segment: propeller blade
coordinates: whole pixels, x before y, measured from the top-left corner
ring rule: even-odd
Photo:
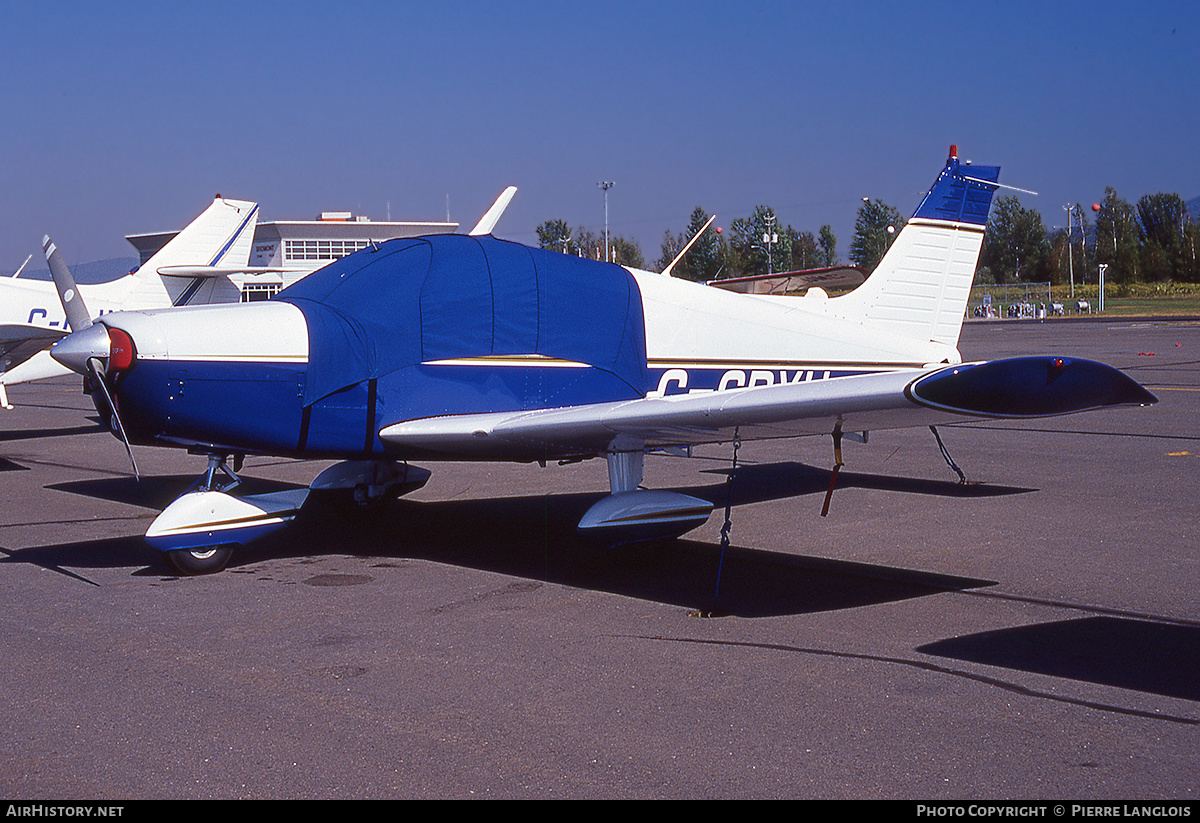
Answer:
[[[74,280],[52,240],[46,235],[43,241],[43,249],[70,328],[75,332],[88,328],[92,323],[91,315],[84,304]]]
[[[116,403],[106,384],[104,373],[101,369],[101,363],[99,358],[90,358],[87,362],[89,370],[102,390],[112,414],[112,419],[116,425],[118,433],[125,445],[133,470],[136,480],[140,481],[140,475],[132,452],[131,445],[121,421]]]

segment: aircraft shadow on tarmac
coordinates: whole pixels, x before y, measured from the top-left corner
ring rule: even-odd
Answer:
[[[98,433],[105,430],[97,420],[93,424],[49,429],[16,430],[0,432],[0,443],[41,438],[72,437],[81,435]],[[27,467],[6,458],[0,456],[0,471],[6,471],[27,470]]]
[[[795,462],[776,463],[738,466],[733,484],[733,506],[827,492],[831,471]],[[836,479],[836,489],[856,488],[958,498],[992,497],[1033,492],[1037,489],[980,483],[972,483],[860,473],[841,470]],[[708,486],[676,490],[708,500],[718,507],[724,507],[727,497],[726,486]],[[710,469],[707,473],[728,475],[729,469]]]
[[[0,432],[0,442],[6,442],[44,438],[71,437],[82,435],[99,433],[106,430],[97,422],[90,425],[86,425],[45,429],[24,429]]]
[[[1109,686],[1200,702],[1200,627],[1110,616],[1089,617],[993,631],[944,640],[918,648],[919,653]]]
[[[366,509],[313,496],[291,526],[239,550],[233,557],[234,568],[273,559],[341,554],[378,559],[422,559],[682,606],[702,612],[757,617],[828,611],[994,585],[989,581],[730,546],[722,558],[719,545],[688,539],[603,547],[578,534],[575,524],[603,492],[593,493],[426,502],[400,500]],[[135,536],[9,551],[6,562],[26,562],[56,569],[146,567],[137,574],[175,575],[164,558]],[[733,483],[734,521],[738,505],[827,491],[830,473],[795,462],[739,467]],[[168,476],[147,478],[106,478],[55,484],[47,488],[159,509],[183,491],[195,478]],[[841,473],[837,484],[948,496],[983,496],[1018,493],[1025,489]],[[713,516],[723,518],[729,485],[720,483],[679,490],[710,500],[717,507]],[[288,488],[287,484],[247,479],[241,490],[248,493]]]

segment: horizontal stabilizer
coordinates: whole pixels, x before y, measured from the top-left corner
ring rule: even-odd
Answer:
[[[191,265],[173,265],[156,268],[157,273],[165,276],[189,278],[208,278],[241,274],[252,275],[270,273],[283,273],[305,271],[300,269],[279,267],[266,267],[238,266],[226,267]]]

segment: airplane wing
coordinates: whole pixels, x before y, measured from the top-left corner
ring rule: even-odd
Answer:
[[[27,363],[55,342],[68,334],[65,330],[22,324],[0,324],[0,406],[6,409],[12,409],[7,396],[5,379],[10,369]],[[54,363],[54,371],[61,371],[61,367]]]
[[[520,454],[543,448],[551,457],[729,441],[736,436],[752,439],[864,431],[943,424],[962,419],[1043,417],[1118,405],[1148,405],[1157,401],[1152,394],[1114,368],[1087,360],[1031,357],[924,369],[909,369],[796,383],[620,401],[554,409],[434,417],[396,423],[380,430],[380,439],[399,448],[479,457],[481,450],[501,454]]]
[[[68,333],[65,329],[37,326],[33,324],[9,324],[0,325],[0,405],[7,409],[12,409],[7,397],[6,386],[24,379],[11,372],[13,368],[26,367],[20,371],[30,372],[29,362]],[[51,270],[52,276],[69,324],[72,330],[83,329],[92,323],[73,279],[50,238],[45,236],[43,246]],[[46,359],[50,367],[49,374],[60,373],[60,367]],[[40,372],[43,366],[39,365],[33,369]]]
[[[64,330],[23,324],[2,324],[0,328],[0,356],[6,367],[23,362],[38,352],[49,347],[52,343],[65,336],[68,332]]]

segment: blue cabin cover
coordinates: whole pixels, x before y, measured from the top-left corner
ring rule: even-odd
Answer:
[[[487,236],[436,235],[388,241],[340,259],[295,283],[274,298],[297,305],[306,319],[309,337],[309,359],[302,404],[307,407],[343,389],[431,361],[511,355],[535,355],[588,364],[603,374],[601,396],[588,401],[626,399],[643,396],[647,385],[645,331],[640,291],[632,275],[620,266],[541,250]]]

